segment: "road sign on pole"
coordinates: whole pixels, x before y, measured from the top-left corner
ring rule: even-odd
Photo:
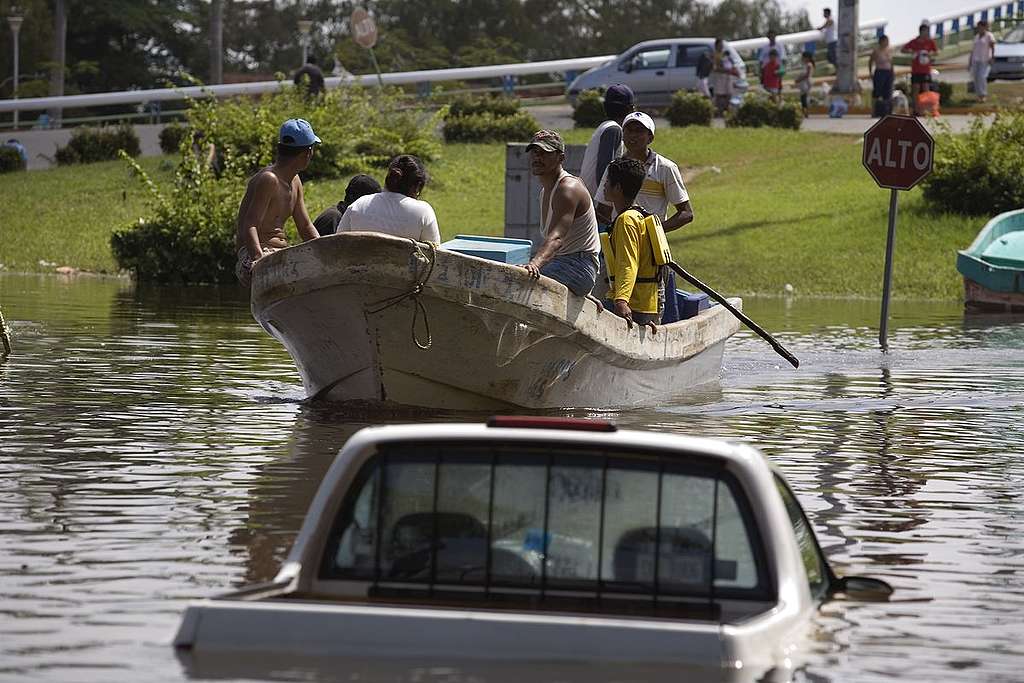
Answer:
[[[898,195],[898,191],[911,189],[931,172],[934,153],[934,139],[915,117],[888,115],[868,129],[864,137],[862,163],[878,185],[891,190],[884,275],[879,341],[883,351],[887,349],[888,309],[890,300]]]
[[[383,88],[383,81],[381,72],[373,50],[378,37],[378,32],[374,21],[365,8],[361,7],[356,7],[351,16],[350,23],[351,31],[355,42],[369,51],[374,66],[378,76],[379,85]]]

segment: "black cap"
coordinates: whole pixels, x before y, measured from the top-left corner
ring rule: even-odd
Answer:
[[[605,94],[605,105],[613,104],[616,105],[625,105],[629,106],[634,104],[635,99],[633,91],[625,84],[618,83],[609,87]]]

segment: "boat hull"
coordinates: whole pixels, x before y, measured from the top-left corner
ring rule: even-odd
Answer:
[[[687,321],[659,327],[657,332],[628,323],[547,278],[532,280],[523,269],[370,233],[346,233],[297,246],[262,258],[254,272],[252,308],[254,317],[285,346],[295,361],[310,399],[395,404],[436,409],[473,410],[579,408],[617,408],[661,404],[719,376],[725,341],[740,325],[723,307],[714,307]],[[412,294],[417,282],[425,282],[418,293]]]
[[[1024,310],[1024,210],[1005,212],[995,217],[986,224],[969,247],[957,253],[957,268],[964,279],[965,303],[968,308],[1003,310]]]

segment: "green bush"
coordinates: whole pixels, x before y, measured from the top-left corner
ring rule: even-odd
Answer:
[[[438,116],[404,108],[397,91],[372,88],[332,89],[313,99],[304,98],[297,89],[287,89],[258,99],[212,100],[195,101],[189,111],[186,137],[199,133],[218,148],[218,172],[191,152],[190,145],[182,145],[171,194],[163,196],[134,161],[122,154],[138,176],[151,190],[150,214],[114,232],[111,238],[112,251],[120,267],[133,272],[139,280],[166,282],[234,282],[235,220],[247,177],[257,169],[272,163],[279,126],[287,118],[306,118],[323,141],[302,179],[370,171],[399,153],[412,153],[428,161],[436,158],[441,148],[436,135]]]
[[[974,117],[966,134],[953,135],[949,128],[936,138],[933,171],[923,182],[923,196],[928,204],[939,210],[958,213],[989,216],[1024,206],[1024,137],[1024,112],[998,112],[989,126],[982,117]]]
[[[104,161],[118,158],[119,152],[124,151],[128,156],[135,157],[141,153],[139,138],[132,127],[126,123],[115,127],[103,127],[99,128],[83,127],[75,129],[67,145],[57,149],[55,157],[58,164],[63,165]]]
[[[527,112],[522,111],[510,116],[495,116],[489,113],[476,114],[451,118],[447,119],[444,128],[444,137],[447,142],[477,142],[481,143],[518,141],[527,142],[540,127],[535,118]]]
[[[181,144],[188,132],[187,126],[177,123],[169,123],[159,132],[159,145],[164,154],[176,154],[180,151]]]
[[[22,159],[20,154],[15,148],[8,146],[0,145],[0,173],[4,173],[25,170],[26,164]]]
[[[447,117],[460,117],[488,113],[496,117],[512,116],[518,113],[521,107],[520,99],[514,97],[486,95],[477,97],[466,95],[460,95],[450,103]]]
[[[940,106],[950,105],[952,103],[953,93],[953,86],[951,83],[944,81],[937,82],[937,88],[940,98]]]
[[[787,128],[795,130],[799,129],[803,119],[801,109],[793,102],[784,102],[780,105],[765,97],[748,96],[743,101],[740,106],[726,116],[726,125],[730,127],[766,127]]]
[[[608,118],[604,109],[604,89],[589,89],[581,92],[577,97],[572,117],[576,128],[595,128]]]
[[[282,122],[290,118],[305,118],[323,141],[302,178],[338,177],[386,165],[391,157],[399,153],[414,154],[429,162],[440,154],[440,146],[436,136],[437,116],[405,107],[399,89],[337,88],[324,91],[318,98],[305,98],[300,89],[289,88],[262,96],[257,100],[243,98],[221,101],[210,99],[193,102],[188,115],[189,134],[201,133],[203,140],[214,144],[221,156],[232,159],[242,175],[246,176],[273,161],[278,130]]]
[[[697,93],[691,93],[681,90],[675,93],[666,114],[671,126],[683,126],[696,125],[711,126],[714,110],[712,103],[709,99]]]

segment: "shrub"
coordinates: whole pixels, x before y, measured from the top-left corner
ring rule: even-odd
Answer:
[[[450,103],[447,117],[460,117],[488,113],[497,117],[512,116],[519,112],[521,105],[520,100],[514,97],[489,95],[477,97],[466,95],[460,95]]]
[[[1024,206],[1024,183],[1020,182],[1024,174],[1024,112],[1004,112],[998,113],[989,126],[982,117],[974,117],[968,131],[961,135],[953,135],[948,127],[936,138],[933,171],[923,182],[924,201],[939,210],[976,215],[992,215]]]
[[[475,114],[447,119],[444,128],[444,137],[447,142],[493,142],[528,141],[539,128],[539,124],[533,116],[527,112],[523,111],[510,116],[497,117],[489,113]]]
[[[517,98],[489,96],[478,97],[462,96],[455,99],[449,106],[445,114],[444,135],[446,142],[477,142],[482,143],[527,140],[540,126],[533,116],[520,108],[520,102]]]
[[[694,125],[711,126],[714,110],[712,103],[709,99],[697,93],[690,93],[681,90],[675,93],[666,114],[671,126],[685,126]]]
[[[951,105],[953,94],[953,85],[950,83],[945,81],[941,81],[936,84],[940,99],[940,106],[944,106]]]
[[[576,128],[595,128],[607,118],[604,108],[604,89],[589,89],[581,92],[577,97],[572,117]]]
[[[17,149],[9,146],[0,145],[0,173],[4,173],[25,170],[26,165]]]
[[[308,99],[292,88],[259,99],[205,100],[193,103],[188,115],[187,140],[197,132],[217,147],[219,163],[217,173],[191,151],[190,145],[182,145],[171,194],[163,196],[133,159],[121,154],[151,191],[150,214],[114,232],[111,238],[112,251],[120,267],[133,272],[139,280],[166,282],[234,282],[234,239],[236,215],[247,177],[258,168],[272,163],[279,126],[286,118],[307,118],[323,141],[302,179],[368,171],[399,153],[408,152],[429,161],[436,158],[441,146],[436,138],[438,116],[400,108],[402,103],[395,90],[347,88],[326,91],[319,98]]]
[[[163,128],[159,134],[159,145],[164,154],[175,154],[179,152],[181,144],[188,132],[187,126],[177,123],[170,123]]]
[[[397,89],[339,88],[328,90],[316,98],[305,98],[299,89],[287,88],[275,93],[266,94],[257,100],[243,98],[221,101],[211,99],[193,102],[188,115],[189,136],[200,132],[204,140],[213,143],[221,156],[232,159],[243,177],[273,162],[278,129],[283,121],[290,118],[303,118],[310,122],[319,137],[323,140],[302,178],[337,177],[384,165],[393,155],[404,152],[414,154],[428,161],[437,157],[440,149],[436,134],[436,116],[405,108]]]
[[[121,151],[132,157],[137,156],[141,153],[139,139],[133,128],[127,124],[122,124],[116,127],[106,127],[98,128],[84,127],[75,129],[67,145],[57,149],[55,156],[57,163],[61,165],[95,162],[116,159]]]
[[[748,96],[735,111],[729,113],[726,117],[726,125],[730,127],[770,127],[799,129],[802,123],[802,113],[798,106],[791,102],[785,102],[780,105],[765,97]]]

